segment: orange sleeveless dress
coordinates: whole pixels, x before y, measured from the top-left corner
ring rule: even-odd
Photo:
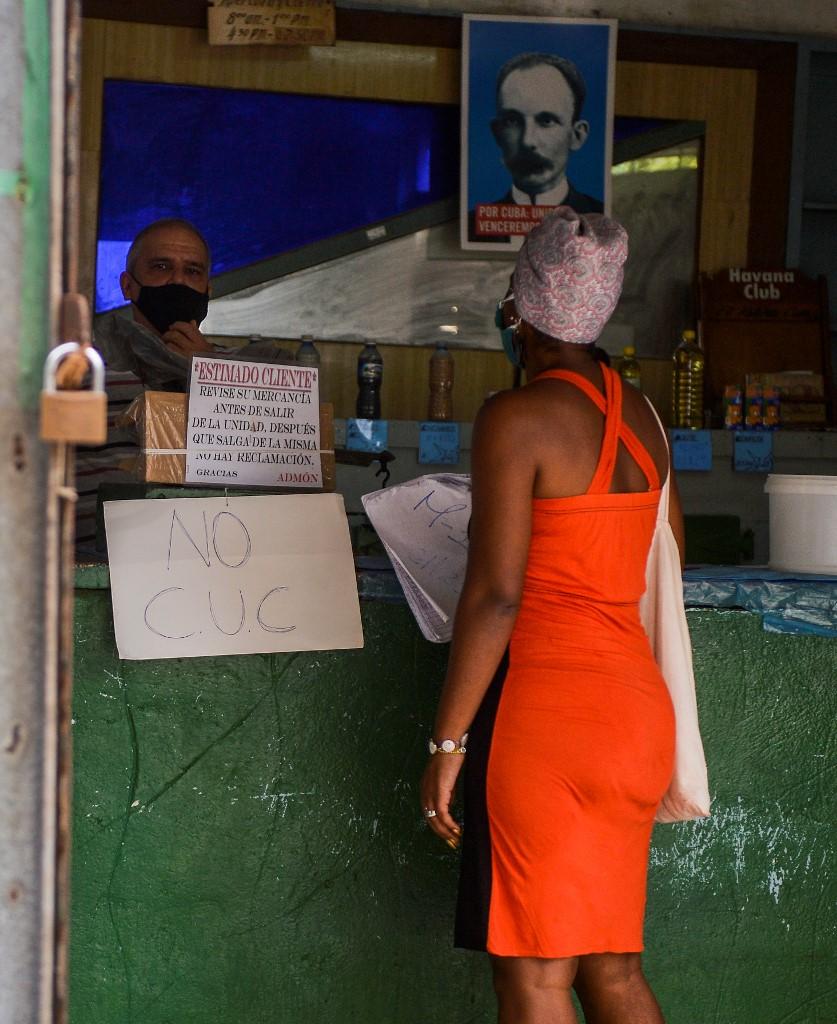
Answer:
[[[586,494],[563,498],[533,499],[532,533],[521,606],[509,645],[470,731],[465,771],[465,824],[455,940],[457,945],[505,956],[566,957],[594,952],[641,952],[648,854],[654,815],[673,772],[674,715],[667,689],[653,657],[638,611],[660,494],[660,480],[649,453],[621,418],[621,379],[604,366],[605,398],[583,376],[552,370],[537,378],[561,379],[580,387],[605,414],[605,429],[598,465]],[[609,493],[620,440],[647,478],[647,492]]]

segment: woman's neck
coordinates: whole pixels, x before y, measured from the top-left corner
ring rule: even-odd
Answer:
[[[599,380],[599,369],[592,347],[560,342],[547,348],[537,345],[527,345],[526,354],[526,374],[528,381],[548,370],[567,370],[595,380]]]

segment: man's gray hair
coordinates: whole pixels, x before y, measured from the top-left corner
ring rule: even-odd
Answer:
[[[514,71],[525,70],[544,65],[553,67],[562,74],[572,92],[574,101],[573,122],[579,119],[586,96],[586,84],[578,67],[569,59],[553,54],[542,52],[525,52],[516,55],[508,60],[499,70],[496,85],[496,102],[499,109],[501,87],[508,76]]]
[[[142,242],[151,233],[161,228],[176,227],[186,230],[193,234],[203,247],[206,253],[208,271],[211,266],[211,256],[208,244],[202,233],[190,222],[184,218],[170,217],[156,220],[145,227],[136,235],[128,251],[126,258],[126,269],[132,274],[136,263]]]

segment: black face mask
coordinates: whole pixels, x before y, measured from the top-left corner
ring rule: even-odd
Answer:
[[[172,324],[178,321],[188,322],[194,321],[199,325],[207,316],[209,296],[207,292],[199,292],[183,284],[173,283],[157,286],[149,286],[140,284],[140,292],[134,304],[160,334],[166,333]]]

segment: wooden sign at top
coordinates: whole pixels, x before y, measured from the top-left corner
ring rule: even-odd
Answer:
[[[831,362],[827,295],[824,277],[813,279],[794,269],[725,268],[712,275],[701,274],[699,284],[700,323],[705,360],[705,397],[716,423],[723,423],[723,398],[726,385],[742,385],[748,375],[807,372],[823,377],[825,397],[831,397]],[[823,423],[826,413],[821,400],[818,409],[810,411]],[[828,411],[828,422],[832,422],[833,412]]]
[[[727,268],[712,274],[700,275],[701,320],[738,321],[762,320],[771,321],[805,321],[818,322],[822,314],[821,283],[796,270],[776,269]]]
[[[279,45],[288,46],[335,45],[335,0],[211,0],[211,6],[207,9],[209,45]]]

